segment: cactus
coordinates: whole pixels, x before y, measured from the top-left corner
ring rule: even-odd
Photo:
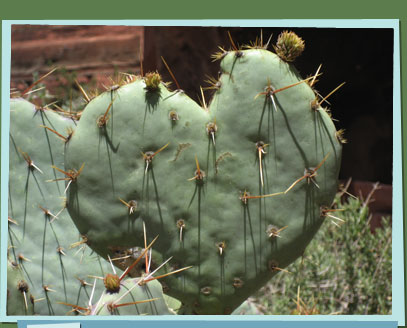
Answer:
[[[61,302],[61,304],[72,307],[72,311],[84,315],[138,315],[153,314],[158,315],[175,314],[174,308],[179,308],[179,301],[163,295],[163,288],[158,279],[189,269],[191,267],[187,267],[157,276],[153,275],[168,263],[169,259],[157,267],[152,268],[152,251],[151,247],[158,237],[156,237],[148,246],[131,256],[124,256],[132,262],[120,276],[116,272],[114,266],[112,265],[113,273],[108,273],[103,277],[104,289],[97,302],[93,302],[97,280],[99,277],[95,277],[95,279],[87,307]],[[145,273],[140,273],[137,278],[128,278],[129,273],[139,272],[136,265],[145,259]],[[109,258],[111,265],[112,260]]]
[[[52,182],[43,187],[55,207],[55,199],[66,191],[66,206],[85,243],[105,259],[134,257],[147,244],[145,228],[153,235],[161,236],[154,249],[160,259],[173,256],[172,269],[189,266],[193,268],[175,276],[167,276],[163,282],[165,293],[183,302],[178,314],[229,314],[252,294],[302,254],[322,223],[335,195],[341,156],[341,139],[328,113],[322,106],[324,102],[313,89],[317,75],[303,80],[291,63],[304,50],[304,42],[293,34],[286,32],[280,36],[275,49],[277,54],[268,51],[261,39],[245,49],[234,47],[228,51],[222,49],[212,58],[221,60],[221,76],[208,82],[215,95],[209,103],[205,102],[203,90],[201,107],[180,90],[171,91],[157,72],[139,76],[129,75],[94,98],[85,97],[87,104],[74,133],[65,138],[65,161],[60,157],[51,164],[48,158],[40,168],[48,165]],[[42,196],[28,197],[30,171],[34,178],[39,174],[27,151],[22,157],[15,146],[15,159],[25,164],[25,174],[12,173],[26,192],[19,196],[11,189],[10,218],[25,217],[32,203],[37,210]],[[123,290],[120,279],[111,274],[105,277],[105,286],[112,292],[103,294],[98,305],[82,309],[94,314],[134,314],[133,306],[109,306]],[[34,222],[44,221],[41,230],[32,231],[38,237],[44,235],[51,213],[44,210]],[[139,266],[128,272],[128,261],[114,261],[121,268],[136,278],[144,268]],[[62,131],[66,125],[42,123],[46,136],[48,131]],[[19,215],[13,212],[13,198],[23,200]],[[59,300],[77,309],[77,304],[88,304],[86,298],[79,301]],[[142,305],[148,307],[156,303],[141,293],[133,299],[150,301]],[[141,278],[127,279],[125,283],[134,286]],[[64,271],[42,265],[42,277],[47,270]],[[168,309],[160,304],[158,313],[167,313]],[[44,111],[37,111],[37,117],[44,118]],[[54,213],[57,209],[40,205]],[[51,145],[49,136],[46,144]],[[37,250],[36,255],[45,253]]]
[[[96,315],[169,315],[174,314],[168,307],[165,300],[161,284],[156,280],[142,284],[142,278],[137,278],[127,279],[123,281],[120,289],[116,292],[110,293],[106,292],[102,294],[97,303],[93,305],[91,314]]]
[[[215,94],[208,108],[204,99],[202,108],[178,90],[171,93],[154,72],[139,79],[134,77],[92,100],[85,109],[75,134],[67,145],[66,170],[87,166],[68,191],[68,209],[79,230],[86,236],[92,248],[104,257],[113,254],[113,250],[142,246],[142,221],[153,234],[164,235],[155,248],[164,256],[172,255],[177,266],[194,265],[193,269],[167,280],[168,294],[182,301],[181,313],[212,314],[228,314],[274,275],[301,255],[324,219],[322,208],[330,206],[336,191],[341,149],[334,125],[312,88],[316,76],[303,80],[293,66],[285,61],[291,61],[303,46],[290,35],[281,37],[277,46],[284,54],[283,60],[258,43],[246,50],[221,51],[215,58],[222,58],[220,80],[211,81]],[[296,53],[290,57],[291,48]]]
[[[163,293],[161,284],[156,280],[148,282],[142,284],[143,278],[140,277],[136,278],[131,278],[123,280],[117,290],[111,291],[107,288],[103,291],[97,301],[93,301],[93,290],[88,302],[87,307],[61,302],[60,304],[70,307],[72,313],[88,316],[103,315],[172,315],[176,313],[167,304],[166,296]],[[95,286],[97,280],[95,279]]]
[[[285,31],[279,35],[276,45],[274,47],[277,55],[283,60],[287,62],[294,62],[297,57],[301,55],[304,50],[305,46],[304,41],[293,32]]]
[[[64,172],[71,176],[59,180],[57,173],[63,173],[64,148],[74,130],[74,121],[43,107],[36,106],[20,98],[11,100],[10,109],[11,120],[10,129],[9,217],[8,288],[7,315],[63,315],[68,313],[100,315],[113,314],[174,314],[167,306],[163,296],[161,285],[150,276],[133,279],[124,279],[129,271],[136,275],[144,268],[136,266],[149,248],[145,248],[138,253],[134,251],[128,262],[124,259],[121,263],[132,263],[131,270],[122,274],[120,280],[117,274],[105,273],[111,271],[106,261],[93,254],[80,235],[65,209],[66,202],[64,195],[66,190],[61,181],[66,181],[70,184],[72,177],[79,176],[82,170]],[[100,285],[96,290],[96,279],[90,284],[89,277],[98,275],[104,278],[105,289]],[[92,305],[92,300],[100,294],[99,300]],[[133,262],[134,256],[138,259]]]
[[[21,275],[27,290],[27,304],[8,299],[7,310],[9,315],[28,314],[55,315],[66,315],[67,308],[57,302],[65,302],[80,304],[87,301],[91,288],[87,275],[101,275],[107,267],[105,261],[101,259],[84,244],[70,250],[70,246],[82,239],[64,207],[64,184],[60,181],[47,181],[58,179],[59,169],[64,167],[64,150],[65,142],[52,133],[50,129],[68,137],[74,126],[74,122],[46,108],[40,108],[22,99],[11,99],[10,110],[10,154],[9,195],[9,247],[8,254],[9,262],[13,269],[8,271],[8,289],[11,295],[18,293],[15,274]]]
[[[28,284],[25,280],[23,275],[19,267],[15,263],[7,262],[7,275],[8,279],[7,296],[7,315],[30,315],[34,314],[34,306]]]

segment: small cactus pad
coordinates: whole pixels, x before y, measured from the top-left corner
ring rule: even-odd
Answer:
[[[293,32],[285,31],[280,34],[278,38],[277,43],[274,48],[278,56],[282,59],[287,62],[293,62],[296,58],[300,56],[304,50],[305,44],[303,40]]]
[[[86,304],[91,290],[88,275],[102,275],[109,264],[95,253],[85,244],[79,241],[83,240],[65,208],[64,195],[64,181],[53,181],[60,178],[58,168],[63,169],[65,141],[45,127],[46,126],[66,137],[72,130],[74,123],[48,109],[39,108],[22,99],[10,99],[10,138],[8,232],[8,261],[14,264],[13,272],[18,271],[28,290],[27,295],[28,305],[32,304],[29,311],[19,303],[19,308],[15,308],[16,302],[9,298],[7,305],[8,315],[27,314],[52,315],[64,315],[68,312],[67,308],[58,302],[64,302],[76,304]],[[9,269],[7,285],[10,292],[16,291],[16,285],[14,276]]]
[[[143,221],[152,236],[161,235],[154,247],[165,259],[172,255],[174,268],[193,266],[190,270],[165,279],[166,293],[184,303],[180,313],[199,314],[229,314],[273,276],[301,255],[322,223],[321,206],[330,206],[336,191],[341,155],[341,146],[335,135],[336,129],[330,117],[317,101],[310,79],[303,80],[293,66],[269,51],[262,49],[228,51],[222,55],[221,76],[214,90],[215,94],[209,105],[199,106],[179,90],[172,92],[161,82],[156,90],[145,85],[148,78],[137,78],[113,91],[107,91],[91,101],[85,109],[74,135],[67,146],[65,170],[77,170],[85,165],[79,177],[68,189],[68,209],[79,230],[86,236],[92,248],[105,258],[114,254],[112,250],[144,246]],[[97,124],[98,118],[106,113],[110,105],[109,119],[103,127]]]
[[[122,281],[119,289],[116,293],[104,292],[101,296],[98,301],[93,303],[90,315],[169,315],[174,314],[168,307],[163,293],[161,284],[156,280],[141,284],[142,278],[130,278]]]

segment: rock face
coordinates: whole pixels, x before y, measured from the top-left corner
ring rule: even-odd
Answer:
[[[56,66],[62,67],[68,70],[74,70],[80,79],[84,82],[94,75],[111,75],[116,71],[127,71],[138,72],[140,53],[144,45],[144,28],[139,26],[56,26],[34,25],[15,25],[12,29],[11,79],[16,83],[20,81],[32,80],[34,73],[44,74],[49,71],[51,67]],[[57,81],[51,77],[46,81],[52,85]]]

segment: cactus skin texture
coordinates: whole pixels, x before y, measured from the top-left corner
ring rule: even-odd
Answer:
[[[301,255],[324,220],[320,207],[331,205],[336,191],[341,155],[341,145],[336,136],[336,129],[330,117],[317,101],[309,81],[296,84],[303,80],[293,66],[265,49],[257,49],[225,51],[221,64],[222,75],[214,87],[215,93],[207,111],[180,91],[170,92],[162,82],[157,89],[146,88],[144,78],[135,78],[120,87],[105,92],[91,101],[85,109],[74,135],[67,146],[65,170],[78,169],[86,163],[81,175],[68,189],[68,210],[81,233],[87,236],[92,248],[105,258],[114,255],[113,249],[143,246],[143,220],[151,235],[161,235],[154,248],[165,258],[173,256],[174,267],[193,265],[192,269],[166,279],[167,293],[184,303],[179,314],[229,314],[278,272]],[[108,112],[109,118],[103,126],[98,125],[98,119]]]
[[[16,294],[15,273],[19,273],[28,286],[28,310],[19,300],[18,304],[8,298],[7,309],[9,315],[37,314],[42,315],[64,315],[70,310],[58,301],[76,304],[87,304],[92,287],[84,282],[90,280],[87,275],[103,275],[102,270],[107,270],[111,267],[104,259],[98,260],[99,256],[84,244],[70,250],[71,245],[80,240],[80,235],[64,207],[63,201],[65,185],[63,181],[46,182],[57,178],[59,173],[53,166],[64,169],[64,142],[49,130],[39,125],[48,126],[63,135],[67,135],[67,128],[75,126],[73,122],[47,109],[37,108],[32,104],[20,98],[10,100],[10,131],[9,218],[8,262],[15,268],[8,272],[7,284],[10,295]],[[30,303],[30,295],[32,295],[34,302]],[[59,213],[58,218],[53,218]]]
[[[6,309],[8,315],[34,315],[34,305],[31,301],[31,295],[28,284],[25,280],[23,275],[18,265],[15,265],[8,261],[7,266],[7,275],[8,279],[7,298],[7,311]]]

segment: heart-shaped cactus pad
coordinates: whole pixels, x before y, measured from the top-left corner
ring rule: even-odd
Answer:
[[[132,76],[89,101],[66,150],[65,171],[70,172],[67,209],[90,247],[106,258],[126,258],[135,248],[144,246],[143,221],[149,240],[160,235],[153,248],[164,258],[173,257],[167,270],[189,266],[193,268],[164,279],[166,293],[182,301],[184,314],[228,314],[285,267],[301,255],[319,228],[335,195],[341,156],[341,144],[333,122],[312,87],[316,80],[316,76],[303,80],[293,66],[271,52],[260,47],[251,49],[226,51],[221,56],[221,75],[210,87],[215,91],[212,100],[198,105],[180,90],[169,91],[156,72],[140,77]]]

